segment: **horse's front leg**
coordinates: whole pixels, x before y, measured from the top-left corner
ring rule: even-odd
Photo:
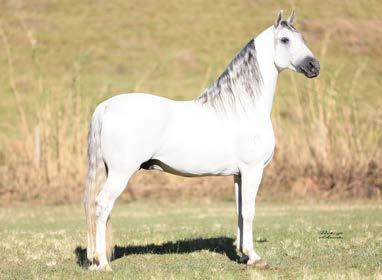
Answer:
[[[238,236],[237,240],[239,248],[243,255],[241,260],[246,260],[248,265],[253,265],[257,267],[267,267],[266,262],[254,251],[253,236],[253,221],[255,214],[255,200],[262,177],[264,164],[260,164],[255,166],[246,166],[241,169],[241,174],[239,178],[235,178],[235,185],[237,198],[238,220]]]
[[[243,225],[243,221],[241,213],[242,204],[241,195],[241,175],[235,175],[234,178],[235,195],[236,199],[237,222],[237,235],[235,243],[236,248],[237,252],[242,250],[242,233],[243,233],[242,229]]]

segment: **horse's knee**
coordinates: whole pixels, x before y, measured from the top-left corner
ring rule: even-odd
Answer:
[[[243,208],[241,215],[242,215],[243,223],[248,224],[248,223],[252,223],[255,215],[255,213],[254,209],[246,209],[244,210]]]

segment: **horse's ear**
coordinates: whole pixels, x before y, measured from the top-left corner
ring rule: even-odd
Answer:
[[[289,25],[293,25],[295,18],[295,12],[293,9],[290,15],[287,20],[287,21]]]
[[[283,12],[281,9],[278,13],[278,14],[274,23],[274,27],[277,28],[279,25],[282,19]]]

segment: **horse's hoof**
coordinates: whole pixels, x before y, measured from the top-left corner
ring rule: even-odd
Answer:
[[[249,257],[246,255],[242,255],[241,257],[240,255],[239,262],[239,263],[246,264],[248,264],[249,260]]]
[[[107,265],[103,267],[103,271],[110,272],[112,271],[112,269],[110,265],[108,263]]]
[[[104,266],[98,265],[98,266],[94,264],[92,264],[89,268],[90,271],[100,271],[111,272],[112,270],[112,269],[109,264],[103,265]]]
[[[247,264],[248,266],[252,266],[256,268],[263,269],[269,269],[270,267],[265,260],[261,259],[256,259],[258,260],[248,260]]]

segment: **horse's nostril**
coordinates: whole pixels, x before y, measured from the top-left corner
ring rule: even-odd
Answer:
[[[318,60],[313,57],[306,57],[303,61],[299,66],[297,71],[303,73],[308,77],[311,78],[318,76],[318,75],[320,71],[320,64],[319,64]]]

